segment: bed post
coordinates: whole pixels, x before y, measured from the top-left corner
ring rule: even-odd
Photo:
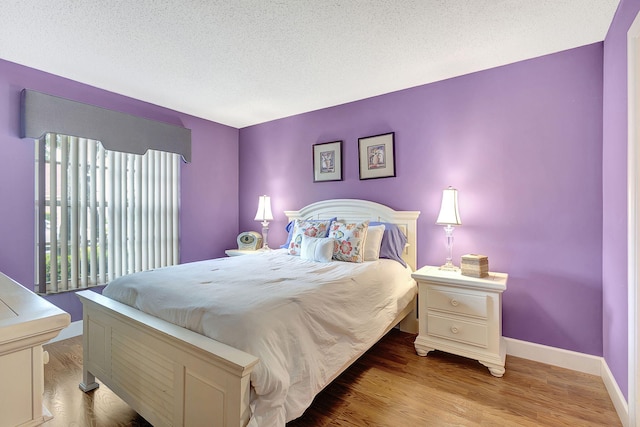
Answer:
[[[418,328],[417,305],[417,297],[412,301],[413,308],[409,314],[400,322],[399,327],[401,331],[414,334],[418,333]]]
[[[84,392],[88,392],[95,389],[99,387],[99,383],[96,382],[95,377],[88,369],[89,357],[90,353],[89,348],[89,319],[88,310],[83,306],[83,378],[82,382],[79,384],[79,388]]]

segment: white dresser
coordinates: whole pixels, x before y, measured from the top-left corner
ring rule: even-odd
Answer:
[[[487,367],[492,375],[500,378],[505,372],[506,345],[502,334],[502,294],[506,289],[508,274],[491,272],[488,277],[480,278],[465,276],[458,272],[443,271],[436,267],[426,266],[413,273],[413,277],[419,284],[419,334],[414,343],[416,351],[420,356],[426,356],[428,352],[436,349],[475,359]]]
[[[40,425],[52,417],[42,403],[42,396],[44,389],[44,365],[48,360],[48,354],[43,352],[42,345],[58,335],[60,331],[70,324],[70,315],[34,293],[25,288],[0,272],[0,427],[29,426]]]

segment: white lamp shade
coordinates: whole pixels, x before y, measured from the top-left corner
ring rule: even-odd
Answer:
[[[273,215],[271,210],[270,197],[265,195],[263,196],[259,196],[259,202],[257,212],[255,218],[256,221],[268,221],[273,220]]]
[[[458,191],[450,186],[447,189],[443,190],[442,201],[440,211],[436,223],[440,225],[462,225],[458,209]]]

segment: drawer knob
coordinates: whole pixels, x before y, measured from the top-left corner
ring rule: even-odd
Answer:
[[[450,329],[453,334],[457,334],[459,331],[458,327],[454,326],[453,325]]]
[[[450,302],[452,306],[456,307],[460,304],[459,303],[456,299],[451,299],[451,301]]]

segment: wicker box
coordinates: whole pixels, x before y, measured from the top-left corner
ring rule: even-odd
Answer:
[[[464,275],[474,277],[484,277],[488,276],[489,270],[488,261],[488,257],[484,255],[474,254],[467,254],[462,256],[461,261],[461,273]]]

